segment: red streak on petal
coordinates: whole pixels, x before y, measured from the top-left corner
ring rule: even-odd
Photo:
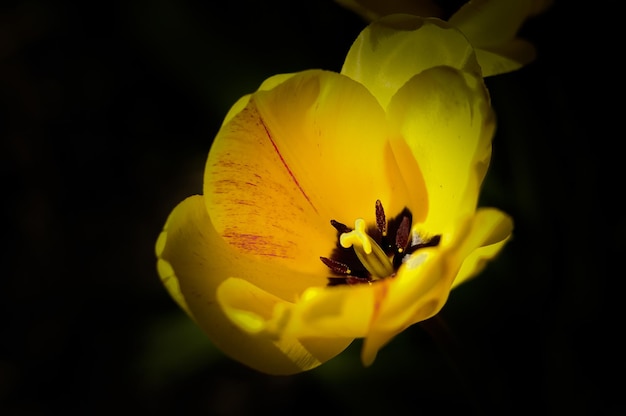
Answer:
[[[272,137],[272,136],[269,130],[262,119],[259,119],[262,125],[266,132],[267,136],[275,150],[283,165],[302,194],[313,209],[317,214],[317,210],[302,187],[284,159]]]
[[[241,233],[227,228],[222,235],[222,237],[241,250],[255,254],[264,256],[284,258],[291,258],[288,241],[283,244],[278,244],[269,237],[247,233]]]

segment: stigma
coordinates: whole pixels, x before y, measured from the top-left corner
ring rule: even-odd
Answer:
[[[370,274],[373,279],[377,279],[387,277],[394,273],[392,261],[382,248],[377,243],[374,239],[367,234],[366,229],[366,224],[364,220],[359,218],[355,222],[355,229],[349,232],[341,234],[339,239],[340,245],[344,248],[348,248],[352,247],[354,251],[361,263]]]

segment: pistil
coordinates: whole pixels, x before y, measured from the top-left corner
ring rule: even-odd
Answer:
[[[394,272],[394,268],[391,260],[381,247],[366,233],[366,224],[364,220],[359,218],[355,222],[354,230],[347,232],[341,234],[339,240],[341,246],[345,248],[352,247],[360,261],[374,279],[378,278],[380,279],[391,276]]]

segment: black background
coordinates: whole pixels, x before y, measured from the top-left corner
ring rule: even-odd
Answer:
[[[610,130],[607,123],[619,120],[619,77],[611,74],[619,47],[615,38],[601,36],[602,17],[616,13],[596,2],[593,10],[557,0],[550,10],[526,23],[520,34],[537,45],[538,60],[519,71],[486,79],[498,119],[492,162],[481,203],[498,207],[515,217],[515,238],[481,276],[454,291],[436,320],[412,327],[383,349],[372,367],[363,369],[359,361],[360,340],[324,366],[300,375],[281,377],[262,375],[222,356],[178,309],[162,287],[155,270],[154,242],[170,210],[184,197],[201,192],[202,170],[212,140],[229,106],[271,74],[314,68],[339,70],[349,46],[366,23],[331,1],[290,2],[285,0],[224,2],[131,0],[124,2],[10,2],[0,7],[0,124],[4,225],[0,295],[2,322],[0,345],[0,415],[201,414],[219,415],[276,414],[437,414],[454,410],[466,414],[625,414],[626,406],[622,399],[624,366],[618,298],[624,274],[619,268],[626,225],[620,204],[619,130]]]

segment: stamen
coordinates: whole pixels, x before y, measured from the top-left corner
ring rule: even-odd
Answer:
[[[376,214],[376,221],[377,227],[382,236],[385,237],[387,234],[387,223],[385,213],[382,204],[380,200],[376,200],[375,206]]]
[[[335,260],[324,257],[320,257],[321,261],[329,268],[334,272],[338,274],[343,274],[347,275],[352,273],[348,265],[342,263]]]
[[[398,253],[402,253],[407,246],[409,240],[410,232],[410,219],[405,215],[402,219],[401,223],[398,228],[396,235],[396,248]]]
[[[330,222],[333,227],[341,234],[350,232],[352,230],[344,224],[339,222],[335,220],[331,220]]]
[[[340,235],[340,245],[345,248],[353,247],[356,254],[363,266],[371,273],[372,277],[383,278],[392,275],[394,271],[392,262],[387,255],[382,249],[366,232],[366,227],[364,219],[356,219],[354,230]]]

